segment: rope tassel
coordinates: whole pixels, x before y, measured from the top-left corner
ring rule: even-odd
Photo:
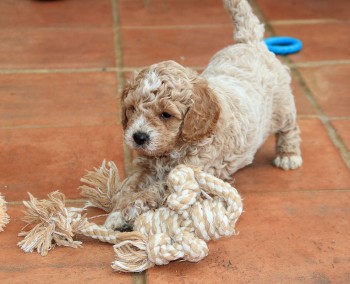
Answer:
[[[9,219],[10,219],[8,214],[7,213],[7,204],[3,196],[0,193],[0,232],[2,232],[3,231],[5,226],[9,223]]]
[[[118,192],[121,186],[118,170],[114,162],[111,161],[107,162],[104,160],[100,168],[95,168],[94,171],[88,171],[86,175],[80,180],[86,184],[79,187],[81,191],[81,196],[88,198],[85,207],[94,207],[99,208],[107,212],[111,212],[113,207],[112,203],[112,199],[114,195]]]

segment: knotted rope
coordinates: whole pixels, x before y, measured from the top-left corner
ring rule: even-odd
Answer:
[[[235,232],[235,224],[243,209],[241,199],[236,190],[229,184],[204,172],[196,171],[184,165],[179,165],[168,176],[168,186],[173,192],[167,199],[167,206],[154,211],[148,211],[137,218],[134,225],[134,230],[142,233],[142,238],[135,240],[127,240],[119,241],[113,246],[116,254],[116,259],[112,264],[112,268],[118,271],[140,272],[155,265],[163,265],[180,258],[192,262],[196,262],[204,258],[208,253],[207,241],[225,236],[232,236]],[[204,190],[206,199],[200,196]],[[209,198],[210,194],[215,198]]]
[[[65,207],[65,195],[57,191],[48,194],[48,199],[40,200],[29,194],[30,200],[23,202],[27,209],[23,220],[29,224],[36,224],[31,230],[22,232],[18,235],[26,237],[18,245],[26,252],[31,252],[36,249],[43,256],[56,245],[77,248],[82,246],[82,242],[73,239],[77,235],[83,235],[113,244],[116,258],[111,267],[117,271],[130,271],[135,272],[142,271],[156,265],[163,265],[177,259],[182,259],[193,262],[197,262],[208,255],[207,241],[225,236],[232,236],[235,232],[235,224],[242,211],[242,204],[240,196],[232,186],[211,175],[181,164],[170,172],[167,183],[171,193],[168,198],[165,206],[155,210],[148,211],[141,215],[135,220],[133,232],[116,232],[90,222],[86,215],[82,213],[85,208]],[[84,195],[89,196],[88,206],[94,206],[110,212],[112,193],[118,192],[120,184],[117,169],[113,163],[108,163],[109,170],[104,162],[101,168],[87,174],[84,180],[89,185],[84,187]]]

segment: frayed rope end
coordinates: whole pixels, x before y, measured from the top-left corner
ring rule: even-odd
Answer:
[[[114,162],[104,160],[100,168],[96,168],[92,171],[88,171],[84,177],[80,180],[85,184],[79,187],[82,196],[89,199],[84,207],[96,207],[101,209],[107,212],[112,212],[113,206],[112,199],[120,189],[121,185],[118,169]]]
[[[8,214],[7,213],[7,204],[3,196],[0,193],[0,232],[2,232],[3,231],[5,226],[9,223],[10,219]]]
[[[23,219],[28,225],[32,224],[35,225],[30,231],[23,231],[18,235],[25,238],[17,244],[24,252],[31,252],[35,250],[43,256],[47,255],[48,251],[54,248],[55,245],[76,248],[81,247],[82,243],[73,239],[76,233],[77,233],[87,226],[88,222],[86,217],[81,215],[82,208],[65,208],[65,196],[56,190],[48,195],[49,199],[39,200],[29,193],[30,201],[25,201],[23,202],[26,208],[25,215]]]
[[[133,240],[125,240],[119,242],[113,246],[115,253],[115,260],[111,266],[115,271],[124,272],[141,272],[150,268],[154,266],[155,264],[149,260],[148,256],[147,249],[148,238],[142,234],[138,234],[138,236],[133,238]]]

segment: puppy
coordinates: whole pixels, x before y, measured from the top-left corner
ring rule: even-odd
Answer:
[[[201,75],[172,61],[167,61],[152,65],[138,73],[126,86],[122,94],[122,122],[125,132],[125,141],[128,146],[137,151],[139,155],[134,162],[135,172],[123,182],[121,191],[113,198],[114,210],[106,220],[106,227],[114,229],[125,229],[126,224],[132,225],[133,220],[144,211],[159,207],[168,195],[166,181],[168,173],[179,164],[187,164],[196,166],[226,181],[239,169],[252,163],[255,153],[271,132],[276,135],[276,157],[273,163],[278,167],[287,170],[298,168],[302,163],[299,132],[294,101],[290,86],[291,79],[287,68],[268,50],[263,41],[264,28],[252,11],[246,0],[224,0],[225,6],[232,18],[235,25],[234,39],[236,44],[225,48],[214,55]]]

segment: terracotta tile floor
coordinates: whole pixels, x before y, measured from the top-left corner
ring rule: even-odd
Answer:
[[[269,33],[299,37],[304,43],[303,51],[285,59],[291,67],[300,125],[302,130],[304,165],[298,170],[287,173],[270,165],[274,155],[274,142],[272,136],[259,151],[253,164],[235,174],[235,185],[244,197],[245,211],[237,225],[238,236],[210,243],[210,255],[200,263],[177,262],[139,274],[113,273],[109,265],[113,258],[112,246],[84,238],[84,249],[55,248],[46,258],[35,254],[24,254],[16,245],[20,239],[17,234],[23,226],[21,201],[27,198],[28,191],[42,198],[52,190],[59,189],[66,194],[70,203],[79,203],[79,179],[86,170],[98,165],[105,158],[115,160],[124,177],[130,167],[130,153],[123,147],[118,98],[125,78],[136,68],[167,59],[174,59],[187,66],[201,70],[215,51],[231,43],[232,27],[220,0],[61,0],[57,1],[8,0],[0,2],[0,138],[0,189],[9,203],[11,222],[0,235],[0,283],[260,283],[350,283],[350,98],[349,94],[350,52],[350,2],[346,0],[251,0],[256,12],[266,22]]]

